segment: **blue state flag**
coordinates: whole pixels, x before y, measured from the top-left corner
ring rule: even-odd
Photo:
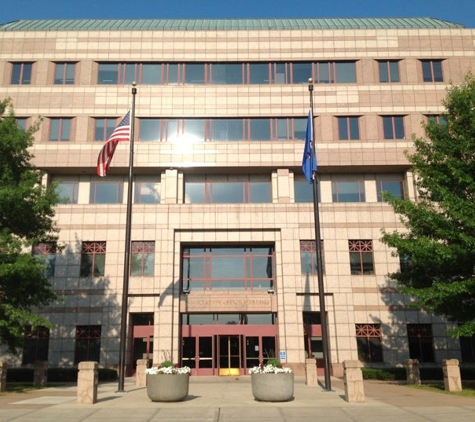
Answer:
[[[304,150],[303,156],[302,165],[303,172],[307,179],[310,184],[313,184],[313,172],[316,172],[317,170],[316,154],[312,153],[313,126],[313,117],[310,109],[308,116],[305,145]]]

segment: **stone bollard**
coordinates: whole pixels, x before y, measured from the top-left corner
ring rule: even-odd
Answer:
[[[316,386],[318,385],[317,372],[317,368],[316,359],[312,358],[307,358],[305,363],[306,385],[311,386]]]
[[[43,387],[46,385],[47,381],[48,362],[46,361],[35,361],[34,366],[34,386],[37,387]]]
[[[456,359],[447,359],[442,361],[443,366],[444,382],[444,386],[446,391],[451,392],[458,392],[462,391],[461,375],[460,372],[459,361]]]
[[[97,402],[98,376],[98,363],[85,361],[86,362],[80,362],[78,368],[79,369],[78,376],[77,399],[78,403],[83,404],[93,404]]]
[[[343,361],[344,373],[345,400],[351,403],[360,403],[365,401],[364,389],[362,371],[362,366],[361,362],[357,361]]]
[[[150,365],[150,360],[148,359],[138,359],[137,361],[136,374],[136,386],[141,387],[145,387],[146,385],[146,370]]]
[[[6,382],[8,365],[7,362],[0,361],[0,392],[2,392],[6,391]]]
[[[409,359],[407,360],[406,361],[406,369],[407,383],[409,384],[416,385],[420,385],[421,383],[420,375],[419,362],[417,359]]]

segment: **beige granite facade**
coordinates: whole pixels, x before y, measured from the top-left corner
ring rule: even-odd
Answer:
[[[444,336],[449,325],[440,318],[406,308],[409,299],[396,292],[386,274],[399,269],[399,261],[380,240],[382,227],[390,231],[402,227],[389,205],[377,201],[377,181],[402,178],[407,196],[416,200],[413,181],[404,152],[412,147],[411,137],[423,135],[421,124],[426,115],[439,115],[449,82],[460,83],[467,72],[475,69],[475,30],[460,28],[406,28],[398,29],[146,31],[0,31],[0,98],[11,97],[17,117],[44,118],[33,147],[35,165],[45,170],[51,179],[76,180],[79,187],[78,204],[57,206],[56,214],[64,250],[57,257],[53,287],[66,298],[41,311],[54,325],[49,337],[49,366],[70,366],[74,359],[76,325],[102,325],[100,366],[116,366],[118,362],[126,208],[126,194],[121,204],[89,204],[89,184],[97,179],[95,165],[101,145],[94,141],[94,117],[122,117],[131,104],[131,86],[97,84],[99,62],[288,62],[330,60],[356,61],[356,83],[314,84],[315,126],[321,194],[320,217],[325,259],[325,284],[330,340],[330,358],[334,371],[341,374],[343,361],[358,360],[355,324],[382,324],[384,364],[403,364],[409,357],[406,323],[432,323],[436,363],[449,358],[461,359],[459,342]],[[294,181],[303,179],[301,168],[303,142],[205,142],[188,144],[153,142],[135,142],[135,173],[138,178],[160,180],[160,205],[134,204],[131,240],[155,241],[155,276],[130,278],[128,313],[154,313],[153,357],[157,364],[165,353],[180,360],[180,312],[276,312],[278,317],[278,348],[286,353],[286,363],[302,371],[305,363],[303,311],[319,311],[317,277],[300,274],[300,240],[314,240],[313,204],[295,202]],[[310,105],[307,84],[242,85],[137,85],[135,141],[140,130],[140,117],[188,118],[306,117]],[[276,292],[194,292],[182,296],[180,284],[180,251],[183,244],[274,243],[276,259]],[[228,175],[248,174],[269,176],[272,184],[271,204],[187,204],[183,186],[185,178],[207,174]],[[82,241],[107,241],[105,277],[79,278]],[[375,275],[351,275],[348,246],[349,239],[372,239]],[[366,197],[363,203],[333,203],[332,181],[363,181]],[[107,179],[127,185],[128,149],[121,143],[116,152]],[[405,140],[384,140],[382,115],[404,115]],[[49,142],[50,117],[73,118],[69,142]],[[359,141],[339,141],[337,116],[359,116]],[[379,83],[378,60],[399,60],[400,83]],[[54,85],[54,70],[57,62],[77,62],[74,85]],[[443,82],[423,82],[421,59],[442,59]],[[32,79],[29,85],[11,85],[12,63],[32,62]]]

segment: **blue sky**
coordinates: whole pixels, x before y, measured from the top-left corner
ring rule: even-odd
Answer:
[[[300,18],[305,17],[328,18],[363,17],[432,17],[463,24],[470,28],[475,28],[475,0],[324,0],[169,0],[74,0],[0,0],[0,23],[21,19],[72,19],[89,18],[112,19],[145,18],[180,19],[247,18]]]

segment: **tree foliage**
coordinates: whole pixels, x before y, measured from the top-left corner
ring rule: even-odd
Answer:
[[[41,325],[49,325],[45,319],[34,314],[33,309],[46,305],[57,298],[45,274],[45,266],[31,254],[33,245],[44,242],[56,244],[58,237],[58,233],[54,220],[54,205],[58,200],[54,186],[45,187],[42,183],[43,173],[31,163],[32,156],[29,150],[33,142],[33,133],[39,128],[40,120],[24,131],[18,126],[10,99],[0,101],[0,345],[6,345],[11,352],[15,352],[16,348],[22,346],[26,328]]]
[[[439,124],[432,118],[424,125],[426,138],[414,138],[415,152],[406,154],[415,177],[418,197],[416,201],[400,199],[385,195],[386,200],[391,204],[406,228],[404,232],[383,232],[382,242],[397,249],[397,254],[408,262],[403,271],[390,274],[390,278],[397,281],[401,291],[413,295],[416,300],[415,304],[435,314],[444,316],[460,325],[449,332],[455,337],[475,335],[475,78],[469,73],[461,85],[449,87],[447,95],[443,102],[445,109]]]

